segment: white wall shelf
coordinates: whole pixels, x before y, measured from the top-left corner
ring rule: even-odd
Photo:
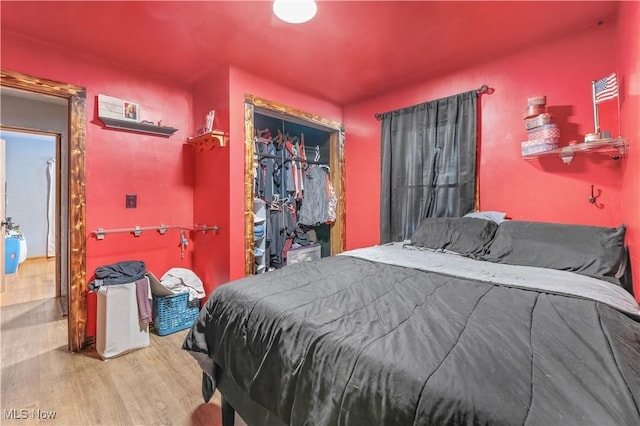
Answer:
[[[565,164],[570,164],[576,154],[602,154],[610,156],[613,159],[618,159],[626,153],[626,148],[627,144],[626,139],[619,137],[589,142],[579,143],[547,151],[524,155],[522,157],[527,160],[550,156],[559,156]]]
[[[163,126],[159,126],[151,124],[134,121],[118,119],[106,117],[98,117],[103,123],[106,128],[108,128],[131,131],[168,137],[174,133],[179,129]]]

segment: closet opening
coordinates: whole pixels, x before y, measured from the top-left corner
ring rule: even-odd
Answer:
[[[246,202],[246,275],[266,272],[299,262],[334,255],[344,250],[344,133],[342,125],[317,116],[253,97],[247,97],[245,118],[246,164],[245,188]]]

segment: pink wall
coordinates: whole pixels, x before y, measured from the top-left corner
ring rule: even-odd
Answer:
[[[229,271],[230,253],[228,248],[230,241],[229,221],[230,213],[228,202],[230,196],[229,155],[229,146],[194,153],[194,223],[220,227],[217,234],[194,232],[194,271],[203,281],[206,293],[209,294],[215,286],[229,280]],[[211,110],[215,110],[214,128],[228,132],[229,126],[229,70],[226,68],[217,70],[209,74],[194,85],[193,90],[194,103],[193,108],[196,128],[204,124],[206,114]]]
[[[618,73],[620,84],[621,118],[622,135],[628,139],[628,151],[625,159],[622,180],[622,213],[623,219],[627,226],[627,238],[633,267],[634,285],[634,292],[640,301],[640,149],[638,145],[640,141],[640,33],[638,29],[640,25],[640,2],[623,2],[620,6],[618,17],[617,48],[620,53],[618,57]]]
[[[519,50],[511,55],[475,65],[451,74],[345,108],[345,123],[347,131],[347,187],[359,189],[350,191],[347,200],[347,247],[352,248],[378,243],[380,162],[380,126],[373,113],[387,111],[474,89],[486,84],[495,89],[495,93],[482,96],[480,104],[480,200],[482,209],[505,211],[512,219],[519,219],[617,226],[622,222],[621,205],[621,184],[623,161],[615,161],[599,156],[575,158],[571,165],[566,165],[557,157],[525,162],[520,155],[520,142],[526,140],[526,132],[521,115],[529,96],[546,95],[548,107],[561,131],[561,146],[594,130],[591,97],[591,80],[603,77],[616,70],[615,39],[615,26],[609,22],[601,26]],[[592,183],[599,192],[598,208],[587,201]],[[598,52],[598,61],[593,61],[593,52]]]
[[[186,137],[192,133],[192,99],[190,90],[149,75],[140,75],[128,68],[77,54],[52,45],[32,41],[2,31],[2,68],[39,77],[69,83],[86,88],[87,95],[86,164],[87,262],[87,276],[91,277],[97,266],[123,260],[139,259],[145,261],[149,270],[160,276],[171,267],[191,268],[191,243],[184,258],[180,259],[179,232],[171,229],[164,236],[149,230],[136,239],[130,234],[110,234],[100,242],[90,233],[98,228],[115,228],[158,225],[189,226],[193,223],[193,186],[192,153],[184,148]],[[141,118],[154,121],[163,120],[165,124],[180,129],[169,138],[131,132],[105,129],[97,118],[97,94],[103,94],[138,102],[141,109]],[[125,209],[125,193],[137,193],[137,209]],[[95,310],[88,311],[87,335],[95,335]]]
[[[631,251],[635,280],[635,291],[640,301],[640,215],[640,153],[635,142],[640,139],[640,36],[638,32],[640,3],[626,2],[620,5],[619,24],[607,22],[603,25],[523,49],[508,56],[491,60],[448,75],[346,107],[344,114],[347,133],[346,155],[349,160],[347,168],[347,187],[359,189],[351,190],[347,199],[347,249],[379,243],[380,124],[374,117],[375,112],[384,112],[465,91],[487,84],[496,90],[492,95],[483,95],[480,104],[480,209],[505,211],[514,219],[615,226],[624,223],[628,226],[627,240]],[[618,73],[621,89],[620,133],[630,142],[627,154],[617,161],[601,155],[576,156],[570,166],[553,157],[530,161],[520,159],[519,146],[526,136],[521,116],[527,97],[540,94],[546,95],[548,106],[561,130],[561,146],[574,139],[581,140],[584,134],[593,131],[593,119],[590,81],[608,76],[613,71]],[[599,197],[595,206],[587,202],[592,183]],[[593,52],[599,52],[597,61],[593,61]]]

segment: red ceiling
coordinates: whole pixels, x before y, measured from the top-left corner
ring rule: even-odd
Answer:
[[[285,24],[273,16],[270,1],[122,2],[13,2],[1,1],[1,29],[73,49],[129,66],[133,70],[165,77],[179,84],[189,85],[218,65],[231,64],[292,88],[343,105],[417,81],[423,80],[563,33],[586,28],[614,16],[618,3],[609,1],[514,2],[319,1],[317,16],[309,23],[298,25]]]

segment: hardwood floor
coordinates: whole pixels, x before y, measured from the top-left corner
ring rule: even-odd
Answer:
[[[0,294],[0,306],[5,306],[32,301],[55,297],[55,258],[43,258],[27,259],[18,266],[17,272],[9,274],[5,274],[5,291]]]
[[[1,382],[0,425],[18,424],[85,425],[202,425],[219,426],[221,417],[218,393],[209,404],[204,404],[201,395],[201,372],[196,362],[181,346],[187,330],[164,336],[151,335],[150,346],[106,361],[100,359],[93,348],[82,353],[72,354],[67,351],[67,319],[62,316],[56,300],[43,289],[35,289],[41,284],[37,274],[26,267],[15,276],[23,275],[12,284],[7,280],[7,290],[2,294],[0,312]],[[20,293],[31,291],[42,298],[19,302],[25,297]],[[245,424],[237,417],[236,426]]]

